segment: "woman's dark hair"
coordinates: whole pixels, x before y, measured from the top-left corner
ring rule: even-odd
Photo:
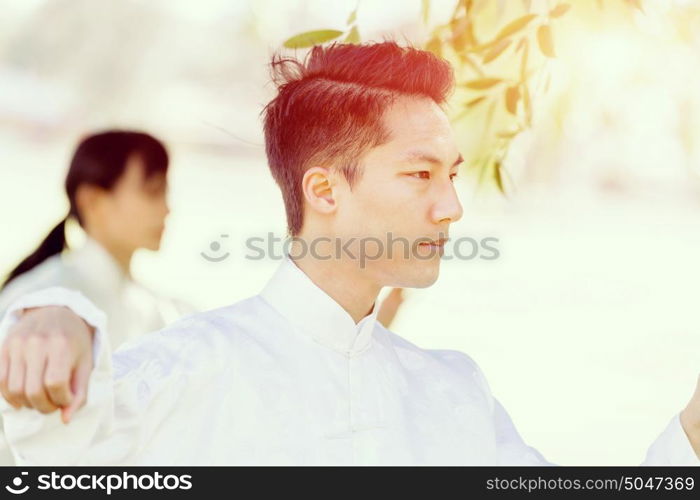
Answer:
[[[2,287],[6,287],[13,279],[37,266],[48,258],[61,252],[66,247],[65,224],[68,218],[72,216],[82,225],[81,215],[77,209],[76,194],[80,185],[87,184],[111,190],[124,172],[128,159],[135,154],[139,155],[144,165],[146,178],[158,173],[166,173],[168,166],[168,154],[162,143],[148,134],[130,131],[106,131],[86,137],[79,144],[73,156],[65,181],[65,190],[70,203],[69,212],[49,233],[34,252],[26,258],[10,272]]]

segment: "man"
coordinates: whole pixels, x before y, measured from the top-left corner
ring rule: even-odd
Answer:
[[[387,43],[314,47],[305,62],[274,57],[272,67],[279,94],[265,108],[265,138],[270,168],[283,193],[289,229],[297,244],[259,295],[227,307],[195,315],[121,348],[110,361],[100,312],[81,296],[61,289],[41,291],[16,302],[0,331],[7,332],[0,355],[0,391],[11,404],[2,409],[7,437],[20,464],[550,464],[534,449],[523,442],[503,406],[494,398],[478,365],[460,352],[420,349],[378,324],[375,300],[383,286],[426,287],[435,282],[450,224],[463,216],[452,182],[461,159],[447,118],[441,107],[454,84],[450,65],[427,52]],[[674,417],[649,450],[644,464],[700,464],[700,393],[696,393],[685,410]],[[60,406],[65,427],[55,411]]]

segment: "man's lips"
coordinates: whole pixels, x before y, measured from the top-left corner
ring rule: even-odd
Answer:
[[[424,246],[437,247],[442,248],[444,245],[449,239],[450,238],[440,238],[438,239],[419,243],[420,246]]]

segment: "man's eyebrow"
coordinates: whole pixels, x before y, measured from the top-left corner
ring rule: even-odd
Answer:
[[[411,151],[403,157],[403,161],[415,163],[422,162],[426,162],[431,163],[437,165],[441,165],[442,161],[438,158],[432,154],[421,151]],[[464,161],[463,157],[460,153],[455,161],[451,166],[452,167],[456,166],[460,164]]]

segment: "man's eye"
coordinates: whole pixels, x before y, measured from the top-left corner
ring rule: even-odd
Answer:
[[[421,172],[416,172],[409,174],[412,176],[421,179],[429,179],[430,177],[430,172],[428,171],[419,171]]]

